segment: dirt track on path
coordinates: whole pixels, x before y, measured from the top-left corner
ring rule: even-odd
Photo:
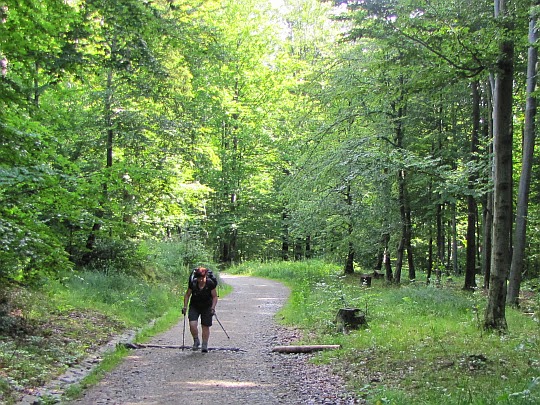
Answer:
[[[286,344],[295,336],[293,332],[277,326],[273,320],[273,316],[285,301],[289,293],[288,289],[279,283],[264,279],[250,277],[223,275],[222,280],[233,287],[233,292],[219,301],[216,310],[217,317],[230,337],[229,339],[214,318],[209,344],[209,353],[179,349],[149,348],[133,350],[123,363],[110,373],[97,385],[87,390],[81,399],[69,403],[73,405],[120,404],[124,405],[135,404],[266,404],[349,404],[358,403],[343,388],[343,382],[326,369],[308,364],[308,355],[292,355],[272,353],[272,346]],[[182,319],[175,327],[151,340],[148,344],[165,345],[182,345],[183,324]],[[187,346],[193,342],[186,326],[185,340]],[[232,348],[240,350],[211,350],[216,348]]]

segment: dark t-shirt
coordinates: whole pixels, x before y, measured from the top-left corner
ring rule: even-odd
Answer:
[[[192,291],[191,299],[190,300],[190,304],[198,308],[203,308],[212,306],[212,290],[216,288],[215,284],[207,278],[205,285],[202,289],[199,288],[197,280],[193,280],[189,286]]]

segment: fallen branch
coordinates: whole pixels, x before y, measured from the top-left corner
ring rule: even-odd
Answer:
[[[310,353],[316,351],[339,349],[341,348],[341,345],[306,345],[302,346],[277,346],[272,349],[273,352],[286,353]]]
[[[123,343],[124,346],[129,349],[157,348],[166,349],[187,349],[191,350],[193,346],[171,345],[167,345],[147,344],[127,343]],[[246,351],[239,348],[234,348],[220,347],[216,348],[210,347],[207,349],[210,351]]]

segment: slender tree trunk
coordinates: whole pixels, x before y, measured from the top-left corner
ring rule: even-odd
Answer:
[[[394,280],[391,263],[390,255],[388,249],[385,249],[383,256],[383,260],[385,268],[385,278],[388,283],[392,283]]]
[[[433,238],[431,228],[430,230],[430,235],[428,247],[428,263],[427,268],[426,283],[428,286],[431,282],[432,275],[433,269]]]
[[[113,95],[114,91],[113,86],[113,71],[111,67],[107,74],[104,104],[104,122],[106,133],[106,167],[109,172],[113,165],[114,136],[113,123],[113,113],[112,109],[113,103]],[[97,237],[97,233],[101,230],[101,223],[99,220],[94,222],[92,229],[86,240],[86,248],[88,252],[83,255],[83,264],[89,264],[91,255],[90,252],[94,249]],[[103,192],[102,203],[107,200],[108,186],[106,181],[102,184]],[[100,204],[101,206],[96,213],[96,217],[101,219],[105,216],[103,204]]]
[[[306,235],[305,246],[305,257],[306,259],[310,259],[314,256],[313,255],[311,247],[311,237],[309,234],[307,237]]]
[[[529,40],[530,46],[528,52],[527,87],[527,97],[526,102],[522,165],[518,194],[514,240],[514,244],[508,288],[507,303],[511,305],[518,305],[521,280],[524,264],[528,207],[532,168],[534,154],[535,134],[535,121],[537,106],[537,101],[534,93],[536,89],[536,82],[538,54],[536,43],[539,36],[537,31],[536,22],[538,17],[537,12],[534,8],[540,5],[540,1],[534,0],[532,6],[532,13],[529,28]]]
[[[345,194],[348,213],[348,225],[347,223],[348,231],[348,251],[344,269],[344,274],[354,274],[354,262],[355,252],[353,243],[351,239],[353,232],[353,228],[351,215],[352,201],[351,188],[350,184],[347,184],[346,195]]]
[[[352,242],[349,242],[348,247],[348,252],[344,269],[344,273],[347,274],[354,274],[354,257],[355,253],[354,252],[354,248]]]
[[[295,238],[294,249],[294,257],[296,261],[298,261],[302,260],[303,257],[303,253],[302,244],[301,240],[297,238],[296,240]]]
[[[484,276],[484,289],[489,289],[489,281],[491,273],[492,240],[493,216],[493,195],[491,192],[486,195],[483,214],[483,240],[482,263],[482,272]]]
[[[400,283],[403,261],[405,247],[404,249],[404,241],[403,236],[400,240],[397,250],[396,261],[396,266],[395,273],[393,277],[393,282],[398,283]]]
[[[466,255],[465,283],[464,290],[473,290],[476,286],[476,258],[477,254],[476,243],[476,233],[478,210],[476,200],[473,194],[475,186],[478,176],[474,173],[469,176],[469,185],[468,183],[469,193],[467,197],[468,216],[466,240],[467,240]],[[479,83],[475,81],[472,85],[472,96],[473,110],[472,117],[473,125],[471,137],[471,161],[476,162],[477,158],[480,121],[480,101]]]
[[[489,281],[491,270],[493,214],[493,192],[489,191],[483,198],[483,219],[482,242],[482,266],[481,271],[484,276],[483,288],[487,290],[489,287]],[[485,105],[487,112],[486,116],[484,120],[483,131],[484,142],[488,145],[488,154],[487,152],[488,165],[491,169],[488,173],[488,180],[492,182],[493,176],[493,165],[492,161],[493,149],[493,124],[492,113],[493,109],[492,99],[493,91],[492,80],[487,80],[485,88]]]
[[[437,245],[437,272],[440,273],[445,264],[445,238],[444,229],[443,222],[444,224],[443,217],[443,204],[437,204],[436,218],[436,222],[437,230],[436,229],[437,237],[436,241]],[[442,274],[437,274],[438,278]]]
[[[377,256],[377,262],[374,270],[381,271],[384,263],[384,255],[388,248],[388,244],[390,239],[390,234],[386,233],[382,233],[384,234],[381,236],[379,252]]]
[[[512,200],[512,150],[513,144],[512,121],[513,82],[514,74],[514,43],[510,38],[506,37],[501,40],[494,95],[494,204],[493,227],[493,246],[491,272],[488,294],[488,301],[485,314],[484,329],[507,330],[505,311],[506,293],[506,284],[511,262]],[[506,11],[504,0],[499,0],[497,5],[500,15],[494,16],[498,18],[502,17],[507,25],[510,21],[510,17]]]
[[[452,231],[451,244],[451,254],[450,254],[452,261],[452,271],[454,275],[460,275],[459,263],[458,258],[457,232],[456,204],[452,204],[452,216],[451,227]]]
[[[225,183],[224,195],[228,200],[225,207],[224,215],[228,217],[228,227],[223,234],[224,239],[221,243],[222,248],[220,261],[230,264],[235,262],[238,252],[237,248],[238,230],[235,223],[233,221],[238,203],[239,178],[239,171],[238,167],[240,162],[239,147],[239,140],[238,136],[240,113],[234,113],[230,115],[232,125],[224,124],[222,139],[223,156],[222,161]],[[234,87],[233,103],[238,103],[240,95],[239,84],[238,79],[236,79]],[[225,153],[228,149],[229,153]]]
[[[287,261],[289,260],[289,242],[288,219],[288,214],[286,210],[285,209],[282,213],[282,245],[281,254],[282,260]]]
[[[407,259],[409,272],[409,280],[416,280],[416,272],[414,262],[412,243],[412,224],[410,204],[407,194],[406,195],[406,210],[407,230],[406,239]]]
[[[409,279],[415,279],[415,272],[411,240],[412,238],[412,231],[411,214],[407,191],[406,176],[406,170],[403,168],[398,171],[398,200],[400,212],[402,231],[397,253],[396,270],[393,281],[400,284],[405,250],[407,250],[407,257],[409,268]],[[395,104],[392,106],[396,120],[394,131],[395,131],[395,143],[398,149],[403,149],[404,134],[403,125],[403,120],[405,116],[405,110],[403,93],[401,94],[397,105]],[[403,88],[403,77],[400,77],[400,84],[402,90]]]

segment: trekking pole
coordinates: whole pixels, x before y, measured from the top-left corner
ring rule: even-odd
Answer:
[[[216,314],[214,312],[214,315],[218,323],[221,327],[228,339],[230,339],[230,338],[223,326],[219,320]]]
[[[182,347],[182,351],[184,350],[185,344],[185,336],[186,320],[186,315],[184,314],[183,328],[183,332]]]

